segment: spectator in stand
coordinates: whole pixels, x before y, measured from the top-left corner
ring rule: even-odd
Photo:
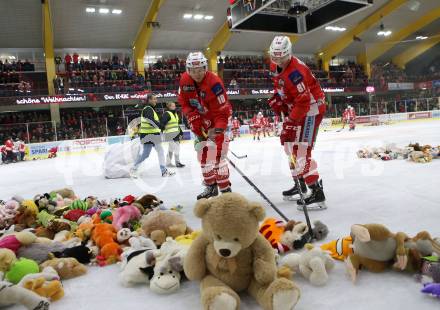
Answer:
[[[62,63],[62,59],[61,56],[57,55],[55,58],[56,70],[56,72],[59,72],[60,70],[60,64]]]
[[[229,84],[230,88],[234,89],[238,89],[238,85],[237,81],[233,78],[232,78]]]
[[[71,66],[72,58],[70,54],[68,53],[67,53],[64,58],[65,64],[65,71],[71,71]]]
[[[78,70],[79,68],[79,55],[75,52],[73,55],[73,70]]]

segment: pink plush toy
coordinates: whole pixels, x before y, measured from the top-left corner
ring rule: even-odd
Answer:
[[[123,225],[131,220],[136,220],[140,218],[141,214],[138,208],[132,205],[128,205],[126,206],[117,208],[113,214],[113,220],[112,224],[117,231],[119,231],[122,227],[123,229]]]
[[[18,212],[20,205],[17,201],[13,200],[8,200],[4,205],[0,203],[0,229],[7,228],[14,223],[14,220]]]

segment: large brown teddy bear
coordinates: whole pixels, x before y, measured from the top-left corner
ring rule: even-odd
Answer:
[[[200,200],[196,205],[194,211],[195,215],[202,219],[202,233],[192,244],[184,261],[184,270],[188,280],[201,280],[201,300],[204,309],[215,310],[232,310],[239,309],[240,299],[237,293],[248,291],[265,310],[289,310],[294,308],[300,296],[300,291],[293,282],[285,278],[278,278],[274,252],[270,244],[259,232],[259,221],[263,220],[265,216],[264,210],[260,204],[250,202],[240,195],[235,193],[227,193],[215,198]]]

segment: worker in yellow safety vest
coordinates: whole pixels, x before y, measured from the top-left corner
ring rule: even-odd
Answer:
[[[138,177],[138,169],[142,162],[149,157],[152,149],[154,147],[158,155],[160,169],[163,177],[173,176],[176,172],[169,171],[165,166],[165,160],[162,142],[160,120],[158,115],[155,110],[155,106],[157,105],[157,97],[154,95],[149,95],[142,109],[140,117],[140,124],[138,133],[142,144],[142,152],[135,162],[134,166],[130,172],[131,177],[136,178]]]
[[[168,167],[174,166],[171,162],[174,153],[175,163],[176,168],[182,168],[185,166],[180,161],[180,156],[179,158],[180,150],[180,141],[183,137],[183,133],[179,125],[179,116],[176,110],[176,104],[173,102],[167,102],[167,109],[161,118],[161,126],[163,129],[164,137],[164,141],[169,142],[168,155],[167,153],[166,163]]]

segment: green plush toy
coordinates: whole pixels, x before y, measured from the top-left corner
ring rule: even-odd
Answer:
[[[109,210],[105,210],[101,212],[100,217],[101,221],[111,224],[112,224],[112,212]]]
[[[81,210],[86,211],[88,210],[88,206],[87,202],[86,202],[82,200],[76,200],[71,203],[70,208],[72,210],[77,210],[77,209]]]
[[[49,226],[50,222],[57,218],[55,216],[48,213],[47,211],[43,210],[44,211],[40,211],[37,216],[37,222],[42,225],[42,226],[46,228]]]
[[[18,284],[22,278],[28,274],[33,274],[38,273],[40,272],[39,267],[39,266],[34,260],[23,258],[21,258],[15,262],[7,273],[6,272],[5,279],[8,281],[14,284]]]

